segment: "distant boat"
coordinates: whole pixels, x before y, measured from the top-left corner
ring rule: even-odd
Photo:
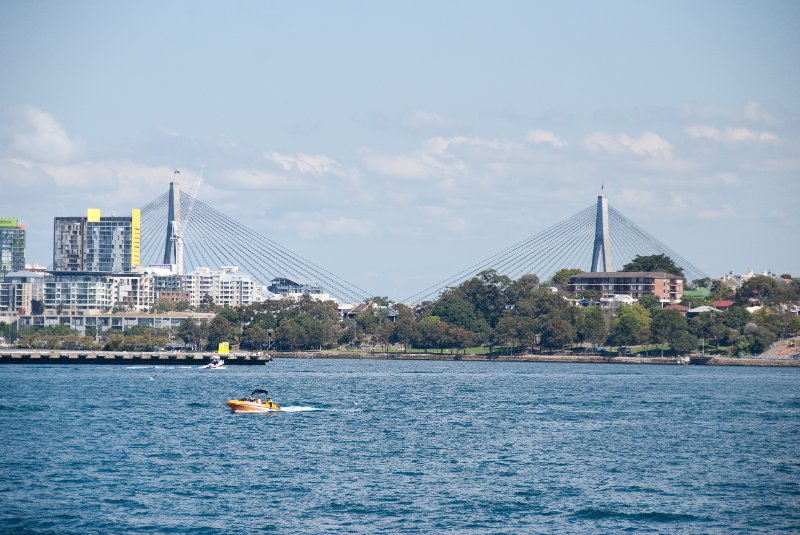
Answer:
[[[708,356],[693,355],[689,357],[689,364],[694,365],[705,365],[710,361],[712,357]]]
[[[224,369],[224,367],[225,361],[222,359],[216,358],[201,368],[206,369]]]

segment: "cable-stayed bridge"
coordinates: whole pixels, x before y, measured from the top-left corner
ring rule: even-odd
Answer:
[[[142,265],[175,264],[179,273],[199,267],[237,266],[266,286],[276,277],[287,277],[293,280],[317,285],[341,301],[356,303],[364,301],[373,295],[286,248],[260,233],[241,224],[191,195],[181,191],[175,182],[168,191],[142,207]],[[689,281],[706,276],[701,270],[608,204],[605,195],[600,195],[597,203],[524,240],[517,243],[405,299],[404,303],[417,303],[437,297],[444,290],[489,269],[514,279],[526,274],[535,274],[543,281],[549,280],[556,271],[563,268],[578,268],[588,272],[609,271],[620,268],[638,255],[665,254],[682,268]]]
[[[142,240],[141,265],[177,264],[179,272],[200,267],[218,268],[222,266],[237,266],[266,286],[276,277],[287,277],[296,281],[321,285],[331,295],[344,302],[360,303],[373,295],[284,247],[258,232],[243,225],[203,202],[178,189],[176,184],[174,190],[167,191],[141,208]],[[166,253],[165,248],[165,227],[166,231]]]
[[[446,289],[457,285],[483,271],[492,269],[513,279],[526,274],[535,274],[543,281],[547,281],[561,268],[578,268],[587,272],[610,271],[621,268],[637,256],[663,254],[671,258],[683,271],[689,281],[707,277],[704,272],[608,204],[605,195],[600,195],[596,205],[590,206],[544,230],[501,251],[408,298],[403,302],[419,302],[432,299]]]

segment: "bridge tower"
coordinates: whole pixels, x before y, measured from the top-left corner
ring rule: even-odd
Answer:
[[[600,194],[597,200],[597,208],[595,228],[595,236],[592,257],[591,272],[598,272],[598,265],[602,258],[602,271],[605,272],[612,270],[611,249],[608,221],[608,205],[606,195]]]
[[[169,265],[174,265],[177,274],[184,275],[183,246],[180,230],[180,188],[177,180],[170,183],[168,213],[164,256],[163,263]]]

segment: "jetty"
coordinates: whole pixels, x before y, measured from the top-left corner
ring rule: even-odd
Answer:
[[[177,351],[165,352],[95,351],[65,350],[28,350],[0,350],[0,364],[90,364],[99,365],[103,364],[144,365],[168,365],[189,366],[204,365],[218,358],[224,358],[226,365],[262,365],[273,360],[271,355],[258,352],[237,352],[224,355],[208,352],[183,352]]]

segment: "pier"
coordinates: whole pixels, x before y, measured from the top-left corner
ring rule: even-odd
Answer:
[[[207,352],[151,352],[52,350],[2,350],[0,354],[0,364],[81,364],[166,365],[179,365],[194,366],[206,364],[217,358],[223,358],[226,365],[261,365],[272,360],[271,356],[267,354],[240,352],[223,355]]]

